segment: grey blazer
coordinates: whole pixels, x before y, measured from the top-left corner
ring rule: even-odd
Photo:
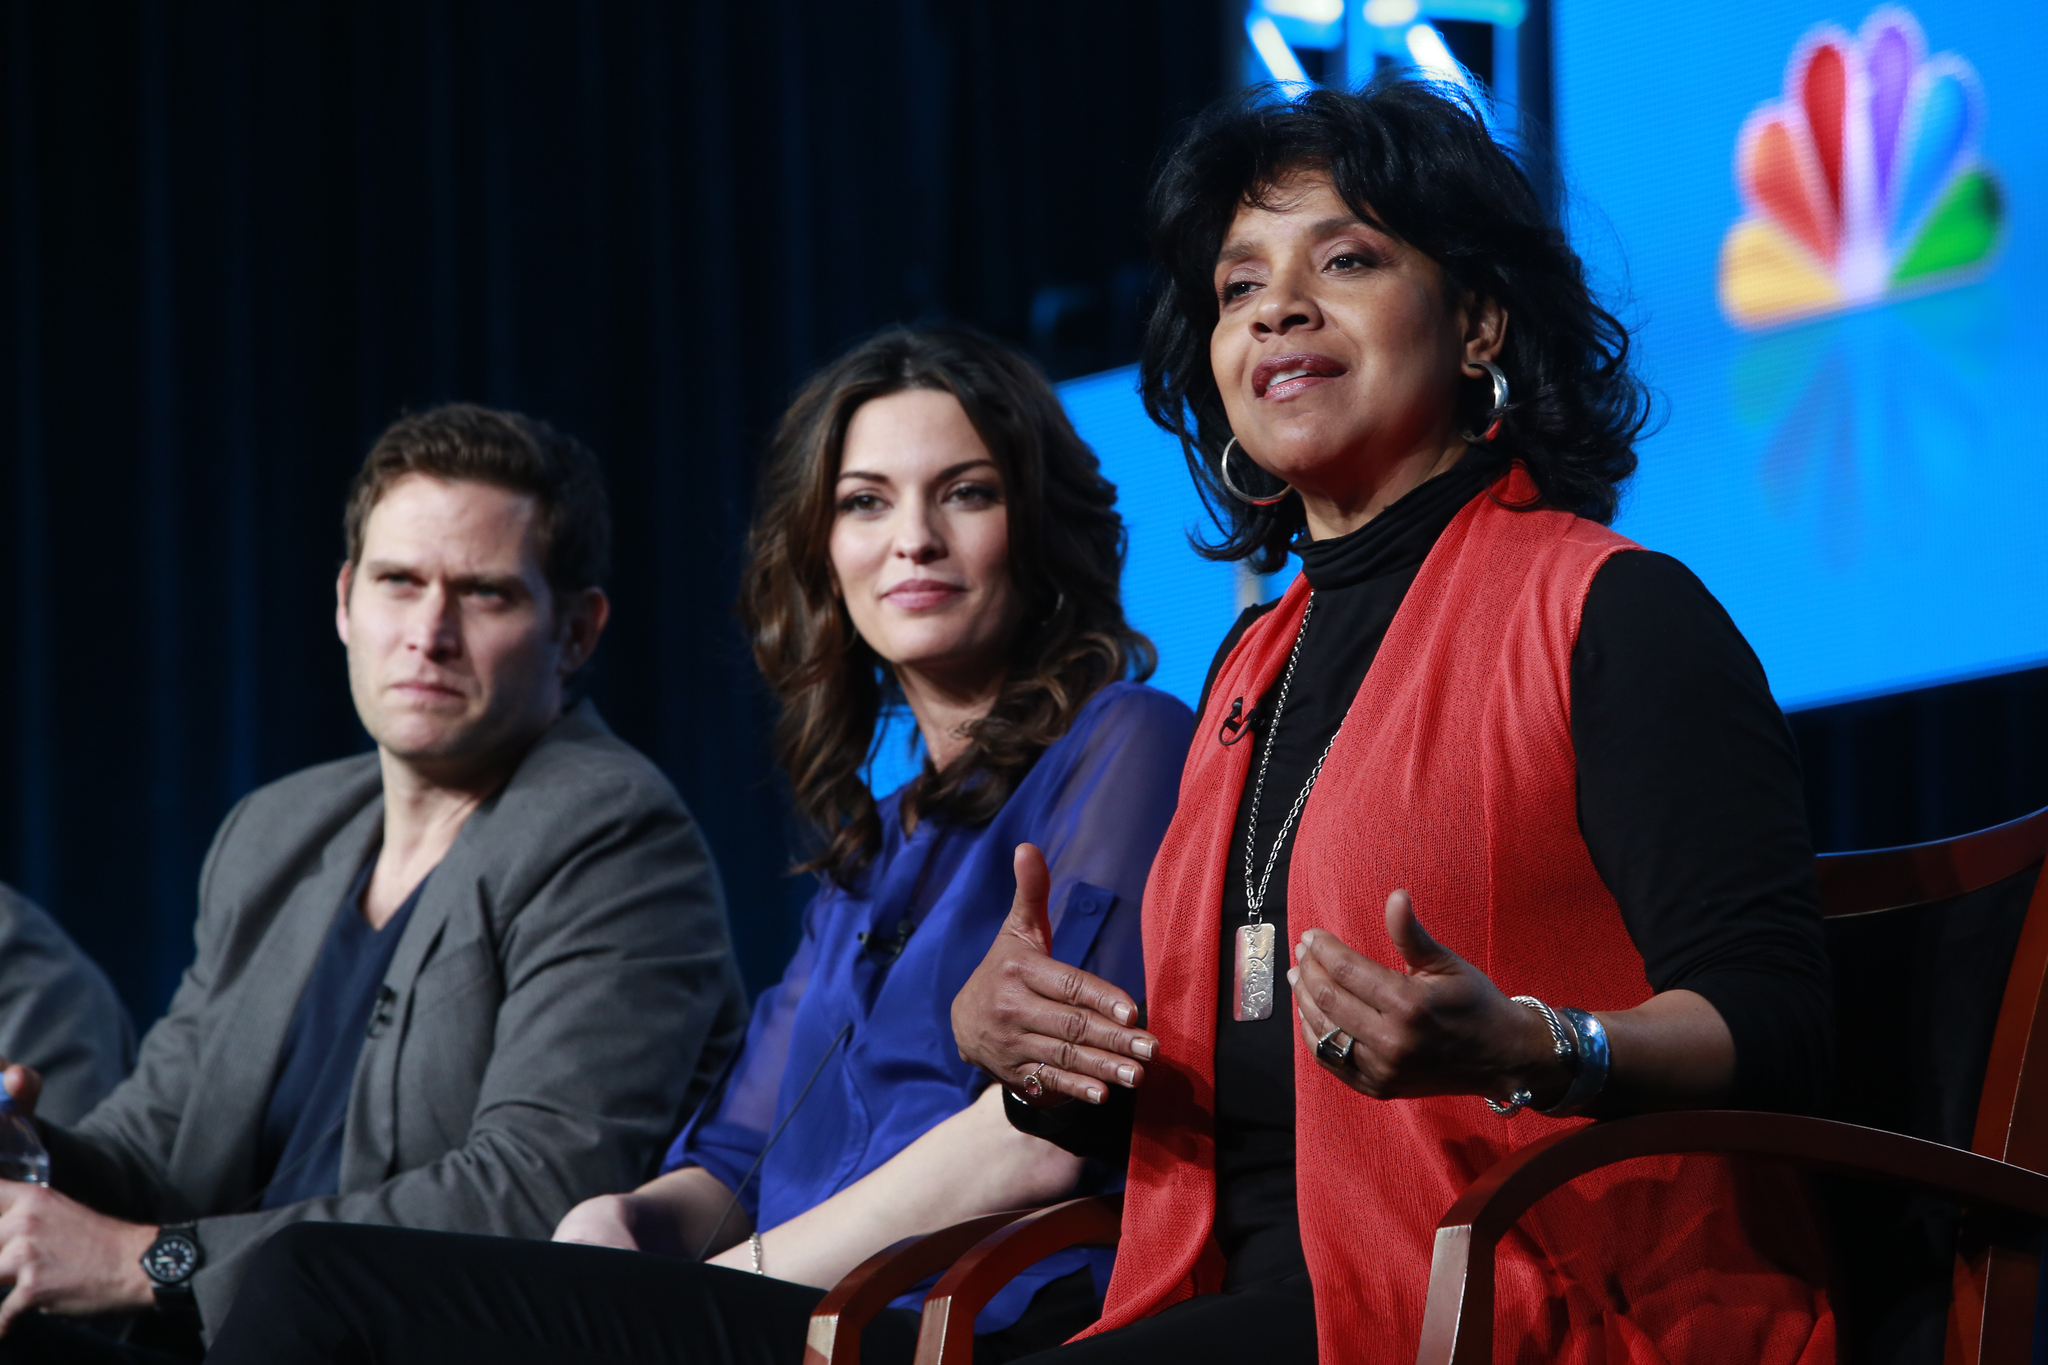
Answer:
[[[107,979],[48,914],[10,888],[0,884],[0,1057],[35,1067],[44,1079],[37,1112],[58,1122],[73,1119],[89,1110],[127,1074],[134,1061],[135,1043],[132,1022]]]
[[[426,886],[394,953],[353,1079],[337,1195],[263,1212],[252,1163],[288,1023],[342,897],[382,831],[381,777],[374,754],[305,770],[250,795],[226,818],[202,871],[195,956],[165,1016],[146,1034],[135,1074],[71,1130],[49,1129],[53,1185],[112,1215],[148,1223],[196,1219],[205,1261],[193,1284],[209,1339],[224,1319],[251,1252],[278,1227],[307,1218],[543,1238],[576,1201],[641,1182],[743,1034],[747,1016],[715,867],[689,813],[652,763],[610,734],[587,702],[558,722],[529,752],[505,788],[474,812]]]

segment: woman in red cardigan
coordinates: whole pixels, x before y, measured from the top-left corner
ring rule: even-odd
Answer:
[[[1421,84],[1222,108],[1196,127],[1165,167],[1153,201],[1165,283],[1149,329],[1143,388],[1152,417],[1178,436],[1225,532],[1210,553],[1268,571],[1298,553],[1304,571],[1279,602],[1248,610],[1217,655],[1172,822],[1145,893],[1146,1004],[1045,957],[1039,858],[1019,848],[1017,909],[953,1011],[961,1052],[1007,1085],[1012,1123],[1083,1154],[1129,1159],[1124,1232],[1103,1321],[1044,1361],[1413,1361],[1435,1222],[1472,1179],[1521,1145],[1595,1117],[1679,1107],[1810,1107],[1828,1084],[1831,1003],[1796,756],[1759,664],[1720,606],[1684,568],[1607,530],[1647,409],[1622,326],[1589,293],[1580,263],[1517,167],[1467,105]],[[1495,1358],[1514,1362],[1815,1362],[1834,1358],[1833,1318],[1819,1284],[1817,1239],[1791,1178],[1709,1156],[1641,1160],[1587,1176],[1535,1206],[1500,1248]]]

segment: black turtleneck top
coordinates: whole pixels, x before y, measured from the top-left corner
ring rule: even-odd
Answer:
[[[1610,557],[1590,586],[1570,667],[1579,828],[1657,991],[1686,988],[1712,1001],[1733,1034],[1737,1060],[1735,1106],[1800,1111],[1819,1104],[1831,1067],[1831,992],[1796,750],[1758,661],[1722,608],[1684,566],[1661,554],[1635,550]],[[1315,760],[1338,728],[1426,554],[1455,514],[1500,472],[1497,463],[1470,458],[1417,488],[1351,534],[1300,547],[1314,602],[1273,748],[1255,843],[1258,870]],[[1295,1202],[1293,1049],[1298,1025],[1284,975],[1268,1020],[1233,1021],[1228,970],[1220,971],[1216,1067],[1217,1237],[1227,1260],[1226,1289],[1304,1271]],[[1007,1107],[1017,1126],[1091,1156],[1127,1150],[1131,1108],[1120,1091],[1110,1106]],[[1256,757],[1239,804],[1224,892],[1219,962],[1229,964],[1236,929],[1247,921],[1244,851]],[[1275,864],[1263,915],[1287,945],[1287,846]],[[1219,648],[1209,681],[1244,630],[1273,604],[1248,608]],[[1259,700],[1250,743],[1265,745],[1277,683]]]

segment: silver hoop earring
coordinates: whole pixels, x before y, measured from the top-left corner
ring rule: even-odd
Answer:
[[[1283,484],[1280,492],[1268,497],[1253,497],[1238,488],[1229,475],[1228,460],[1231,451],[1238,446],[1237,438],[1233,435],[1227,444],[1219,462],[1218,475],[1226,491],[1232,496],[1249,505],[1259,507],[1271,506],[1280,502],[1294,491],[1289,485]]]
[[[1492,383],[1492,404],[1480,433],[1476,434],[1469,432],[1462,433],[1465,440],[1471,443],[1485,443],[1493,441],[1501,430],[1509,403],[1509,383],[1502,369],[1492,361],[1482,360],[1474,362],[1486,371]]]

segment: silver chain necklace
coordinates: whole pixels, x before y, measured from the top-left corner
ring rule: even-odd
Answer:
[[[1232,1016],[1238,1021],[1262,1020],[1271,1016],[1274,998],[1276,928],[1261,918],[1276,863],[1333,747],[1336,731],[1325,745],[1269,848],[1263,871],[1257,874],[1256,845],[1259,808],[1281,718],[1284,712],[1314,600],[1311,592],[1282,678],[1253,790],[1244,851],[1244,882],[1250,921],[1237,930],[1235,941],[1235,1002]]]

